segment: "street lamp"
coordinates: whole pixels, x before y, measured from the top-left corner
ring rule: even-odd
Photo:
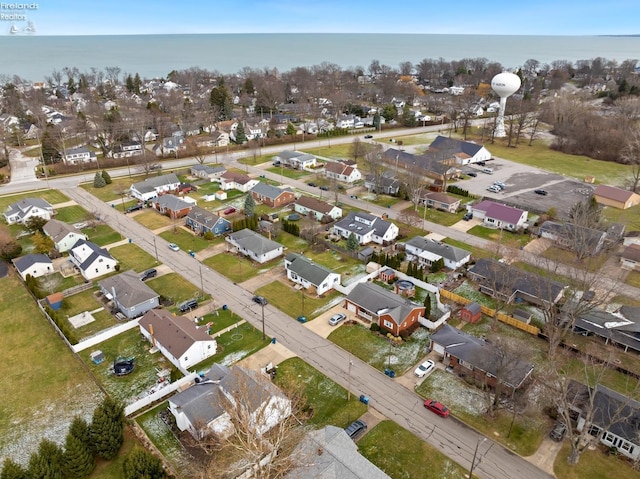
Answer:
[[[488,439],[485,437],[479,437],[477,441],[477,442],[469,471],[469,476],[468,474],[469,479],[472,479],[472,474],[474,469],[476,465],[476,460],[477,454],[480,444],[485,442]],[[481,461],[478,461],[478,465],[479,463]]]

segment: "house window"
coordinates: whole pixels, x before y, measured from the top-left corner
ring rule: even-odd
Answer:
[[[473,370],[473,366],[469,363],[465,361],[459,359],[459,363],[460,365],[465,367],[470,370]]]
[[[594,425],[590,425],[589,428],[588,432],[591,436],[598,437],[601,431],[601,427],[600,429],[599,427]]]
[[[604,434],[603,441],[608,441],[606,442],[613,443],[615,440],[615,436],[612,434],[607,432],[607,433]]]
[[[184,361],[188,361],[188,357],[184,357]]]
[[[393,329],[393,323],[387,320],[383,320],[384,327],[388,328],[389,329]]]
[[[621,449],[622,449],[626,451],[630,454],[632,454],[634,450],[634,446],[633,446],[629,443],[625,441],[620,445]]]

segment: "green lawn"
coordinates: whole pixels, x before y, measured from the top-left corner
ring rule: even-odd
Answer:
[[[526,234],[513,233],[502,229],[490,228],[481,225],[477,225],[469,229],[468,233],[490,241],[497,242],[506,245],[511,245],[519,247],[524,246],[531,240],[530,236]]]
[[[273,166],[269,168],[268,167],[267,171],[283,177],[297,180],[305,177],[309,176],[309,172],[303,170],[299,170],[286,167]]]
[[[197,252],[205,249],[213,243],[180,227],[175,228],[177,229],[169,229],[159,234],[160,237],[164,238],[168,242],[177,244],[184,252],[193,251]]]
[[[144,180],[144,175],[137,176],[117,178],[113,178],[111,184],[101,188],[97,188],[93,187],[93,182],[82,184],[81,187],[101,200],[107,202],[121,201],[122,197],[121,192],[126,192],[125,196],[128,196],[129,189],[131,184]]]
[[[253,262],[240,255],[224,252],[210,257],[204,260],[203,263],[226,277],[236,283],[240,283],[259,274],[262,270],[268,269],[268,265],[260,265],[261,271],[256,268]],[[271,262],[273,267],[282,260],[278,259]]]
[[[461,220],[464,215],[464,212],[456,213],[450,213],[442,211],[432,208],[418,207],[417,213],[420,218],[430,222],[440,224],[446,226],[450,226],[456,223]],[[413,205],[408,209],[413,210]],[[425,214],[425,208],[426,210],[426,217]]]
[[[405,372],[414,365],[426,354],[426,350],[429,344],[429,338],[427,330],[420,327],[407,341],[403,341],[401,345],[394,346],[384,337],[371,331],[360,324],[344,324],[329,335],[328,339],[368,364],[381,371],[387,368],[393,369],[399,376]]]
[[[42,437],[63,437],[67,427],[75,415],[90,416],[96,403],[100,401],[101,393],[81,364],[63,342],[39,310],[14,272],[7,277],[3,278],[0,290],[0,316],[2,320],[2,333],[0,337],[0,363],[6,365],[0,378],[0,456],[26,463],[30,453],[36,451]]]
[[[384,420],[366,434],[358,443],[358,447],[362,455],[371,461],[393,479],[417,478],[434,479],[455,479],[464,478],[467,471],[438,450],[410,432],[389,420]]]
[[[640,287],[640,272],[636,271],[631,271],[633,272],[630,272],[625,280],[625,283],[631,286],[638,287]]]
[[[114,230],[109,226],[105,224],[100,224],[95,227],[91,227],[83,228],[81,231],[88,236],[89,241],[93,242],[99,246],[103,246],[122,240],[123,238],[120,233]]]
[[[41,198],[47,201],[52,205],[60,203],[68,202],[69,198],[65,195],[57,190],[48,189],[50,190],[46,190],[32,191],[31,192],[5,196],[0,196],[0,211],[5,211],[9,205],[26,198]]]
[[[606,206],[602,208],[604,218],[609,222],[615,222],[624,224],[627,226],[627,230],[636,230],[640,228],[640,205],[637,205],[624,210]]]
[[[347,390],[299,358],[290,358],[279,364],[277,373],[274,382],[284,390],[293,390],[300,391],[304,398],[306,404],[311,412],[311,417],[307,421],[315,427],[321,428],[327,425],[334,425],[338,427],[345,427],[365,413],[368,408],[352,393],[351,400],[347,402]]]
[[[147,285],[163,297],[172,299],[175,305],[188,299],[199,297],[201,294],[201,290],[176,273],[170,273],[146,281]]]
[[[60,292],[84,282],[84,278],[79,273],[65,278],[58,272],[56,273],[38,278],[39,286],[45,291],[47,295],[56,292]]]
[[[351,147],[351,143],[339,144],[335,144],[331,145],[331,139],[325,138],[318,138],[321,144],[325,144],[328,146],[323,146],[319,148],[304,149],[304,143],[299,143],[299,151],[303,151],[311,154],[329,158],[352,158],[350,153]]]
[[[265,297],[275,306],[286,314],[293,318],[297,318],[300,315],[304,315],[310,320],[316,317],[328,309],[335,304],[335,298],[339,296],[338,292],[334,291],[327,293],[321,298],[298,291],[293,288],[293,284],[284,284],[278,281],[274,281],[258,289],[255,293]]]
[[[158,263],[154,257],[135,244],[131,243],[114,247],[109,250],[110,254],[120,263],[120,271],[127,271],[132,269],[138,273],[158,265]]]
[[[86,220],[91,217],[90,213],[82,207],[78,205],[74,205],[61,208],[57,210],[56,219],[63,222],[73,224],[81,221]]]
[[[208,313],[201,317],[197,322],[197,326],[203,326],[211,322],[212,324],[209,330],[209,334],[213,334],[237,323],[243,319],[229,309],[225,310],[218,308],[216,312]]]
[[[139,222],[143,226],[152,231],[172,224],[173,220],[166,216],[161,214],[157,211],[153,209],[148,209],[134,216],[135,221]]]
[[[605,454],[601,448],[594,450],[588,450],[583,453],[578,464],[574,466],[569,465],[567,459],[570,454],[570,444],[566,439],[562,448],[557,455],[554,464],[554,473],[558,479],[610,479],[614,477],[617,479],[637,479],[639,473],[630,466],[629,462],[613,456]]]

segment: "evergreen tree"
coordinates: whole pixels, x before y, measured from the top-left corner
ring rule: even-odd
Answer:
[[[133,93],[134,91],[134,84],[132,76],[130,74],[126,76],[125,82],[125,86],[128,92]]]
[[[0,479],[27,479],[27,471],[19,464],[7,457],[3,462],[2,471],[0,474]]]
[[[417,126],[416,125],[416,119],[414,114],[410,109],[409,105],[407,104],[406,104],[403,109],[403,122],[404,126],[411,127]]]
[[[296,129],[292,122],[288,122],[288,124],[285,132],[287,136],[288,135],[295,135],[296,133]]]
[[[348,238],[346,246],[348,251],[354,251],[358,249],[359,245],[359,243],[354,233],[351,233]]]
[[[373,117],[373,126],[377,129],[379,129],[381,125],[381,116],[379,112],[377,110]]]
[[[246,94],[250,95],[254,95],[255,88],[252,80],[249,76],[245,81],[243,86],[243,90]]]
[[[235,142],[238,144],[242,144],[246,142],[247,140],[246,134],[244,129],[243,122],[239,121],[238,124],[235,135]]]
[[[435,273],[442,270],[444,267],[444,261],[443,257],[432,263],[431,270],[431,271]]]
[[[58,445],[47,439],[43,439],[40,443],[38,451],[32,454],[29,461],[27,476],[32,479],[63,479],[65,476],[63,472],[63,451]]]
[[[244,204],[244,212],[246,216],[250,218],[254,216],[256,204],[252,194],[250,193],[246,196]]]
[[[67,88],[68,92],[70,95],[75,93],[77,90],[76,84],[74,78],[69,76],[67,84]]]
[[[112,184],[112,180],[109,174],[106,170],[103,170],[101,174],[101,175],[104,180],[106,185]]]
[[[123,443],[124,415],[124,408],[122,404],[107,396],[103,401],[94,411],[90,429],[92,446],[96,454],[103,459],[110,460],[114,458],[118,453]]]
[[[88,423],[82,417],[76,416],[73,420],[69,428],[68,433],[79,439],[86,444],[90,446],[91,440],[90,429]]]
[[[65,449],[63,457],[63,465],[66,475],[70,478],[81,478],[88,477],[95,468],[95,460],[90,448],[90,442],[84,442],[79,438],[72,434],[70,429],[67,435],[65,443]]]
[[[93,186],[96,188],[101,188],[106,186],[106,183],[103,177],[100,172],[96,172],[94,179]]]
[[[44,131],[41,140],[41,144],[42,154],[45,165],[61,162],[61,157],[56,139],[54,133],[50,130],[54,127],[48,126]]]
[[[136,446],[127,456],[124,460],[122,466],[124,479],[162,479],[167,477],[166,473],[163,468],[161,460],[146,450]]]
[[[430,294],[427,293],[424,302],[425,309],[424,316],[425,318],[429,318],[431,313],[431,298]]]
[[[409,262],[407,268],[406,272],[407,276],[413,277],[414,275],[414,271],[413,262]]]
[[[220,121],[229,120],[232,116],[232,112],[233,108],[231,98],[229,93],[224,85],[224,80],[221,78],[217,87],[213,88],[210,94],[210,103],[217,113],[217,119]]]
[[[133,92],[137,94],[140,94],[140,88],[142,84],[142,82],[139,74],[137,73],[136,73],[133,80]]]

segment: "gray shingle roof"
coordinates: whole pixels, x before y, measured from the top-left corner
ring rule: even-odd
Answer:
[[[92,265],[97,258],[102,257],[113,259],[109,252],[104,248],[102,248],[90,241],[79,239],[72,247],[70,251],[72,251],[79,247],[86,246],[91,252],[86,258],[79,266],[80,269],[84,271],[87,268]]]
[[[159,310],[155,309],[146,312],[139,322],[139,326],[150,332],[152,326],[154,338],[168,351],[176,358],[180,358],[190,347],[198,341],[213,341],[212,337],[208,335],[204,329],[198,329],[193,321],[186,317],[182,316],[175,316],[167,310]]]
[[[457,262],[470,255],[470,252],[460,248],[433,240],[434,239],[428,239],[421,236],[417,236],[406,242],[407,245],[413,246],[421,250],[430,252],[452,261]]]
[[[191,219],[195,222],[199,224],[203,225],[209,228],[213,227],[217,222],[223,222],[230,223],[229,221],[213,212],[204,209],[198,206],[194,206],[191,210],[186,217]]]
[[[13,260],[13,263],[18,271],[22,272],[26,270],[35,264],[41,263],[49,265],[53,265],[51,259],[47,256],[43,254],[28,254],[24,256]]]
[[[154,202],[161,208],[165,208],[172,211],[179,211],[183,209],[192,207],[193,205],[174,195],[170,194],[160,195]]]
[[[86,236],[81,231],[70,225],[61,221],[55,219],[51,219],[43,226],[43,230],[47,236],[51,237],[52,240],[56,243],[61,240],[65,238],[68,234],[73,233]]]
[[[228,238],[238,244],[243,248],[257,255],[261,255],[283,247],[282,245],[274,241],[270,240],[259,234],[249,229],[244,229],[231,234]]]
[[[171,184],[179,184],[180,182],[176,175],[174,173],[170,173],[170,174],[152,177],[148,178],[141,182],[134,183],[131,187],[142,193],[146,193],[154,191],[158,187]]]
[[[260,196],[266,197],[272,200],[276,199],[284,192],[293,192],[292,188],[280,188],[260,182],[253,187],[250,191]]]
[[[478,144],[446,137],[438,135],[434,141],[429,145],[429,149],[432,150],[445,151],[453,154],[458,153],[463,153],[472,157],[478,153],[482,149],[483,145]]]
[[[286,256],[285,260],[290,263],[287,268],[295,273],[300,277],[309,282],[315,286],[319,286],[332,272],[328,269],[320,265],[314,263],[304,256],[295,253],[291,253]]]
[[[120,304],[125,308],[130,308],[160,296],[145,283],[140,280],[140,276],[132,270],[125,272],[102,280],[98,282],[99,286],[104,290],[112,294],[115,290],[115,297]]]
[[[389,314],[397,324],[401,324],[414,309],[423,307],[405,298],[372,283],[360,283],[347,295],[347,300],[357,305],[375,315],[385,314]]]
[[[348,215],[334,225],[338,227],[358,234],[363,235],[373,230],[376,236],[382,237],[390,227],[392,223],[391,223],[371,214],[363,212],[350,212]]]

